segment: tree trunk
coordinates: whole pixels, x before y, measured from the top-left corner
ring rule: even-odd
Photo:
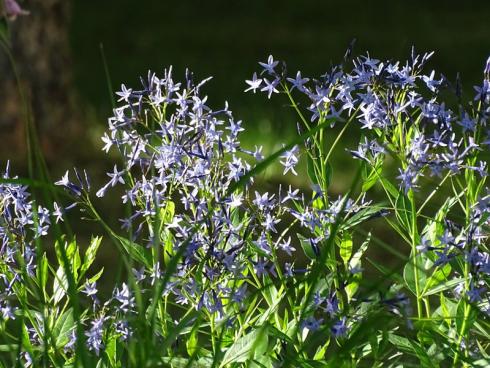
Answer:
[[[9,21],[10,47],[30,111],[30,115],[38,133],[42,148],[48,161],[69,148],[72,140],[80,134],[80,113],[76,106],[76,98],[72,82],[71,62],[68,29],[70,10],[70,0],[31,0],[18,3],[31,14]],[[0,137],[9,144],[0,146],[0,155],[3,159],[8,156],[15,161],[22,157],[25,150],[25,117],[22,110],[25,106],[21,102],[13,69],[5,52],[0,55]]]

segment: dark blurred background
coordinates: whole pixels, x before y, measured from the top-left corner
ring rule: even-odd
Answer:
[[[368,53],[375,58],[405,61],[413,44],[419,52],[436,51],[428,67],[442,73],[451,81],[461,72],[464,94],[472,99],[473,85],[481,82],[483,65],[490,54],[490,4],[489,0],[477,1],[336,1],[250,0],[246,1],[78,0],[18,0],[19,4],[31,14],[9,21],[10,45],[22,86],[27,93],[28,105],[53,177],[57,178],[74,165],[87,169],[96,182],[102,183],[114,157],[103,156],[100,138],[111,113],[111,98],[101,50],[102,45],[112,88],[117,91],[123,82],[129,87],[138,87],[140,75],[145,75],[149,69],[161,74],[166,66],[173,65],[176,79],[183,78],[186,66],[200,79],[213,75],[214,79],[205,88],[211,107],[220,108],[226,99],[235,113],[235,118],[244,120],[243,146],[264,145],[264,153],[270,153],[295,134],[297,117],[288,107],[284,96],[275,95],[269,102],[264,95],[244,94],[245,82],[258,68],[257,62],[266,60],[269,54],[286,61],[291,75],[299,69],[307,76],[317,76],[328,70],[331,65],[340,62],[349,43],[356,37],[355,55]],[[26,175],[24,117],[11,64],[3,50],[0,56],[0,166],[11,158],[15,174]],[[281,167],[274,167],[261,177],[264,187],[287,181],[304,186],[303,176],[283,178]],[[342,163],[350,158],[342,148],[334,163],[334,189],[350,183]],[[107,209],[117,205],[106,202]],[[345,145],[355,144],[347,138]],[[115,224],[118,216],[112,216]]]
[[[11,45],[22,82],[29,92],[34,120],[38,128],[48,162],[57,175],[75,163],[102,166],[107,163],[100,153],[101,142],[99,138],[111,113],[111,103],[101,51],[103,47],[113,88],[117,91],[121,83],[138,87],[138,78],[150,69],[160,74],[167,65],[174,65],[176,78],[182,77],[186,67],[194,71],[197,78],[215,77],[205,90],[211,104],[219,108],[227,99],[237,118],[245,120],[244,144],[264,144],[267,153],[295,133],[296,118],[283,97],[276,95],[269,102],[264,95],[244,94],[245,82],[258,67],[257,62],[265,60],[269,54],[286,61],[291,74],[300,69],[305,75],[316,76],[326,71],[332,63],[340,62],[351,39],[357,38],[354,53],[358,55],[368,52],[375,58],[405,60],[413,44],[420,51],[437,51],[429,66],[453,80],[460,71],[465,92],[471,96],[472,86],[481,80],[483,64],[490,53],[490,3],[486,1],[445,2],[425,1],[294,1],[290,0],[204,1],[119,0],[115,1],[65,0],[18,0],[21,6],[30,11],[30,15],[19,17],[10,23]],[[23,122],[11,69],[4,52],[0,56],[0,106],[0,135],[4,143],[0,149],[0,161],[13,160],[18,171],[24,170]],[[270,175],[281,175],[280,169]]]

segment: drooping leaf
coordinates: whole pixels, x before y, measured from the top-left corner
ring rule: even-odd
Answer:
[[[24,349],[29,353],[32,358],[33,356],[33,348],[32,344],[30,340],[29,333],[27,329],[27,325],[26,324],[22,324],[22,331],[21,342]]]
[[[381,182],[387,193],[391,198],[393,200],[394,200],[398,197],[399,193],[399,190],[387,179],[383,177],[381,177]]]
[[[356,267],[360,267],[361,263],[361,259],[363,255],[367,249],[369,245],[369,243],[371,239],[371,233],[369,232],[366,238],[366,239],[352,257],[349,262],[349,267],[352,269]]]
[[[301,246],[305,254],[309,259],[313,260],[317,260],[319,255],[319,248],[308,239],[304,237],[300,234],[297,234],[298,238],[300,241]]]

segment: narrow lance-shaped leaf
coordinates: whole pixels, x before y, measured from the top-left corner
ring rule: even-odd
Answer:
[[[340,255],[346,268],[352,254],[352,252],[353,242],[351,233],[347,232],[346,231],[343,235],[342,233],[342,239],[339,246],[340,250]]]
[[[80,273],[80,277],[84,277],[83,276],[95,260],[97,252],[100,246],[102,239],[102,237],[93,237],[88,248],[87,249],[85,253],[83,264],[82,264]]]

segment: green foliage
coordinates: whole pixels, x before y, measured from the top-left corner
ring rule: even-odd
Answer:
[[[57,184],[63,187],[74,206],[99,226],[89,241],[78,241],[57,215],[24,195],[23,184],[39,187],[50,201],[57,193],[47,181],[10,179],[7,172],[1,180],[0,222],[6,251],[0,252],[0,271],[3,277],[0,298],[0,361],[3,366],[126,367],[312,367],[485,366],[489,359],[489,303],[482,298],[488,287],[488,247],[485,243],[490,199],[483,192],[486,176],[475,177],[477,150],[463,157],[433,189],[425,194],[415,191],[429,160],[412,161],[424,154],[424,145],[418,146],[425,121],[419,108],[410,115],[390,111],[390,124],[383,129],[365,123],[365,141],[372,151],[350,151],[360,161],[348,191],[335,199],[333,187],[339,171],[329,159],[352,122],[359,120],[360,105],[345,119],[330,117],[333,100],[325,96],[318,101],[315,119],[306,119],[282,75],[276,86],[288,99],[302,125],[302,134],[266,158],[252,164],[238,156],[250,153],[233,141],[241,126],[230,118],[226,131],[214,129],[225,123],[211,115],[196,117],[209,111],[197,93],[198,87],[188,78],[187,103],[193,102],[191,120],[178,121],[183,112],[173,105],[175,99],[137,92],[122,87],[123,114],[112,121],[111,144],[117,145],[127,165],[121,172],[115,165],[110,182],[95,194],[98,198],[115,185],[124,184],[127,213],[122,229],[114,230],[96,209],[88,180],[75,171],[78,182],[71,182],[67,173]],[[288,172],[297,161],[298,146],[303,151],[308,177],[314,192],[281,191],[277,194],[259,193],[252,180],[279,159]],[[371,88],[394,106],[409,106],[407,93],[389,78],[383,86],[374,72]],[[101,247],[108,247],[114,256],[104,269],[95,269]],[[480,135],[467,136],[464,128],[459,142],[450,141],[468,152]],[[105,277],[115,283],[106,293],[97,290],[96,283]],[[383,222],[391,236],[387,242],[376,235],[378,222]],[[396,181],[387,163],[395,162],[402,168]],[[328,135],[330,126],[343,123],[337,136]],[[44,237],[51,223],[56,223],[53,238]],[[452,195],[440,197],[442,185],[450,187]],[[212,124],[195,133],[192,128],[202,122]],[[133,110],[134,92],[143,110]],[[299,90],[303,81],[299,74],[292,84]],[[178,128],[186,132],[176,140],[173,135]],[[142,166],[130,166],[136,154]],[[165,85],[152,79],[151,89]],[[414,68],[411,77],[424,80]],[[138,147],[124,145],[135,138]],[[276,67],[270,56],[266,68]],[[30,210],[14,218],[21,208]],[[108,236],[94,235],[103,230]]]

